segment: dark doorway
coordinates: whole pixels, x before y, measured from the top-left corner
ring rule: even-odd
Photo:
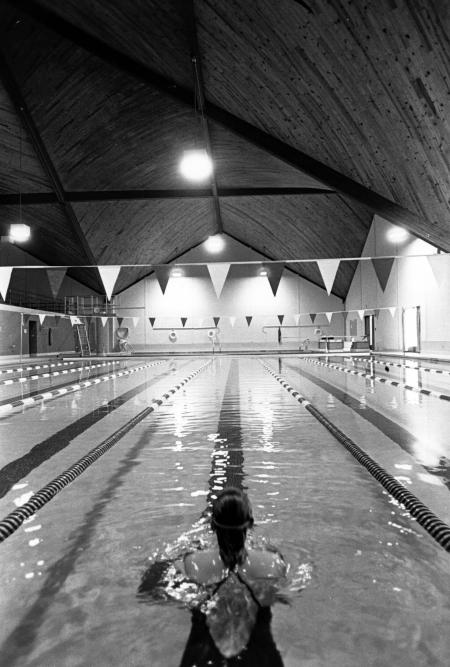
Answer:
[[[375,342],[375,319],[374,315],[365,315],[364,320],[364,329],[365,339],[368,343],[371,350],[375,349],[374,348]]]
[[[37,353],[37,322],[30,319],[28,324],[29,330],[29,355],[34,357]]]

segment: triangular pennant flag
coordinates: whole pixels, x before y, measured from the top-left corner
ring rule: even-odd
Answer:
[[[276,296],[277,291],[284,269],[284,264],[273,263],[271,264],[263,264],[263,266],[267,272],[267,278],[271,287],[274,296]]]
[[[46,315],[44,314],[40,314],[38,315],[40,324],[42,325],[45,319]]]
[[[394,258],[372,258],[372,263],[374,267],[379,283],[382,290],[384,292],[389,278],[394,261]]]
[[[138,317],[133,317],[132,319],[133,323],[133,327],[136,327],[138,323],[140,318]]]
[[[253,316],[245,316],[245,318],[247,322],[248,327],[250,326],[252,319]]]
[[[448,255],[442,254],[435,254],[427,257],[432,273],[437,285],[439,286],[443,283],[444,278],[449,272],[449,266]]]
[[[388,308],[392,317],[394,317],[395,316],[396,308],[397,307],[390,307]]]
[[[324,259],[322,260],[317,260],[317,264],[319,268],[324,284],[328,294],[328,296],[331,292],[337,271],[340,263],[340,259]]]
[[[121,268],[120,266],[98,266],[98,270],[104,287],[107,298],[109,300],[111,299],[112,293],[118,276]]]
[[[236,321],[236,317],[234,316],[230,316],[229,319],[232,329],[234,326]]]
[[[325,314],[327,318],[329,323],[330,323],[333,315],[333,312],[326,312]]]
[[[0,267],[0,294],[5,302],[10,280],[13,267]]]
[[[298,326],[300,318],[300,314],[294,314],[294,321],[296,326]]]
[[[213,319],[215,327],[217,327],[220,321],[220,317],[213,317]]]
[[[153,329],[154,325],[156,318],[154,317],[150,317],[149,320],[150,324]]]
[[[365,312],[366,311],[362,309],[357,311],[360,318],[362,320],[364,316]]]
[[[125,318],[121,317],[118,317],[117,319],[118,327],[121,327],[122,325],[123,319]]]
[[[310,317],[313,324],[314,324],[316,318],[316,314],[314,313],[310,313]]]
[[[164,295],[170,275],[171,267],[167,266],[161,266],[155,269],[156,277],[160,286],[162,292]]]
[[[213,285],[217,298],[220,298],[224,283],[226,279],[230,267],[230,263],[210,263],[212,264],[207,264],[207,266]]]
[[[56,299],[60,289],[62,283],[66,274],[66,269],[47,269],[47,275],[53,297]]]
[[[283,324],[284,316],[285,315],[279,315],[277,316],[278,318],[279,324],[281,325]]]
[[[102,326],[104,327],[106,324],[108,320],[108,317],[101,317]]]
[[[76,316],[70,316],[70,321],[72,326],[73,326],[77,324],[82,324],[82,321]]]
[[[187,321],[187,317],[181,317],[180,320],[181,318],[182,327],[184,328]]]

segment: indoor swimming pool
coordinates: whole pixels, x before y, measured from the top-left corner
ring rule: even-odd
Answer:
[[[276,378],[281,378],[424,503],[441,520],[450,524],[450,444],[447,437],[450,418],[450,396],[450,365],[421,364],[444,373],[427,372],[415,362],[387,359],[302,358],[293,356],[225,356],[119,360],[114,364],[89,369],[76,359],[74,373],[19,382],[19,378],[69,367],[1,372],[0,379],[17,379],[16,383],[0,384],[0,520],[28,502],[38,491],[103,442],[113,445],[0,543],[1,587],[0,656],[7,667],[55,665],[69,667],[125,665],[179,666],[190,631],[190,613],[182,599],[144,599],[136,594],[143,571],[157,561],[183,553],[199,541],[212,539],[202,516],[219,490],[230,484],[247,490],[256,520],[251,539],[258,545],[269,543],[279,548],[290,568],[282,591],[288,604],[275,603],[270,631],[286,667],[318,667],[447,666],[450,653],[448,584],[450,572],[450,556],[306,408]],[[55,391],[29,408],[23,399]],[[100,382],[76,388],[68,388],[94,377]]]

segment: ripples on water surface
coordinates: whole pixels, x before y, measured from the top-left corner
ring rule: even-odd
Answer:
[[[209,500],[228,482],[246,487],[253,506],[256,527],[251,538],[257,545],[269,541],[280,548],[290,566],[288,585],[289,605],[275,605],[271,628],[285,665],[325,666],[448,665],[450,646],[446,627],[450,619],[448,596],[449,555],[433,542],[337,442],[266,373],[256,359],[221,359],[178,392],[168,404],[134,428],[124,439],[2,546],[4,613],[9,615],[2,636],[7,665],[178,665],[190,628],[189,612],[179,603],[140,604],[136,592],[143,570],[158,557],[181,553],[197,540],[213,539],[201,519]],[[143,407],[137,404],[127,405],[126,421]],[[34,523],[41,530],[25,533]],[[175,382],[168,374],[165,389]],[[31,547],[31,539],[42,540]]]

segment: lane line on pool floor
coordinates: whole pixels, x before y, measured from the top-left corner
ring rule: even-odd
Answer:
[[[0,385],[9,386],[15,383],[24,383],[30,381],[38,380],[44,378],[46,379],[52,377],[74,373],[78,371],[83,371],[116,364],[121,362],[118,360],[114,360],[96,364],[91,364],[88,366],[79,366],[75,368],[65,369],[58,371],[48,372],[17,378],[13,378],[4,380],[0,380]]]
[[[450,371],[419,366],[413,366],[406,364],[398,364],[393,362],[383,361],[378,360],[370,357],[369,361],[379,365],[395,367],[400,368],[404,368],[432,373],[441,374],[445,374],[450,375]],[[367,357],[352,357],[356,360],[367,360]]]
[[[128,421],[114,433],[107,438],[84,456],[42,488],[25,503],[9,514],[0,521],[0,542],[4,541],[16,531],[26,519],[33,515],[46,504],[64,488],[72,482],[97,460],[111,448],[139,423],[180,389],[187,383],[210,365],[213,360],[209,361],[191,373],[161,396],[161,398],[150,400],[153,404],[143,410]]]
[[[346,368],[335,364],[323,362],[315,360],[301,358],[301,361],[330,368],[354,375],[373,380],[380,383],[404,389],[443,400],[450,401],[450,395],[445,394],[432,390],[417,388],[399,381],[391,380],[387,378],[375,376],[364,372]]]
[[[441,546],[450,553],[450,527],[433,513],[430,509],[395,478],[386,471],[373,459],[365,452],[296,390],[281,376],[276,373],[267,365],[261,361],[264,368],[307,410],[351,453],[388,492],[392,496],[405,507],[411,515],[433,538]]]
[[[12,410],[21,407],[30,407],[47,400],[53,399],[70,393],[114,379],[131,374],[150,367],[164,363],[164,361],[157,361],[138,366],[131,369],[97,377],[90,380],[85,380],[78,383],[41,393],[34,396],[16,400],[6,404],[0,405],[0,419],[4,416],[10,414]]]

